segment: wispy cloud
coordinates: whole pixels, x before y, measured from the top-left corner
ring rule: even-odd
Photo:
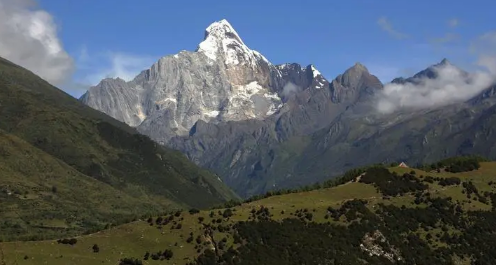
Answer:
[[[77,60],[80,63],[84,63],[88,61],[90,59],[86,45],[83,45],[80,50],[78,55]]]
[[[460,34],[451,32],[449,32],[444,34],[444,36],[437,37],[428,39],[430,40],[428,41],[433,44],[443,44],[452,43],[460,40],[461,38]],[[452,18],[446,22],[449,27],[453,29],[457,27],[459,25],[460,21],[456,18]]]
[[[451,19],[447,21],[449,22],[447,22],[450,27],[454,28],[458,26],[460,22],[457,18],[453,18]]]
[[[492,31],[486,33],[482,35],[471,43],[470,48],[471,53],[478,57],[477,63],[476,64],[481,67],[488,69],[496,76],[496,31]]]
[[[37,6],[35,1],[27,0],[0,0],[0,56],[26,68],[43,78],[54,85],[59,85],[69,81],[74,69],[74,62],[72,57],[65,51],[57,33],[57,27],[51,15]]]
[[[91,53],[91,57],[87,49],[81,54],[87,54],[86,60],[77,62],[78,70],[82,71],[80,72],[78,80],[83,83],[87,83],[89,85],[95,85],[104,78],[116,78],[118,77],[127,81],[131,80],[138,75],[141,71],[149,68],[157,59],[157,57],[145,55],[139,55],[120,52],[113,52],[111,51],[107,52]]]
[[[479,67],[471,73],[464,72],[452,64],[446,64],[432,68],[437,74],[437,78],[433,79],[423,78],[416,83],[396,84],[387,84],[378,96],[377,109],[383,113],[390,113],[400,109],[419,109],[444,106],[450,104],[465,101],[476,95],[496,82],[496,32],[490,32],[478,38],[472,44],[470,48],[471,51],[477,58],[475,65]]]
[[[433,43],[438,43],[442,44],[449,43],[456,41],[460,39],[460,35],[455,33],[446,33],[444,36],[436,38],[432,38],[430,41]]]
[[[395,29],[390,21],[385,17],[382,17],[378,19],[377,23],[381,28],[383,30],[387,32],[392,36],[395,38],[400,39],[405,39],[409,37],[407,34],[400,32]]]

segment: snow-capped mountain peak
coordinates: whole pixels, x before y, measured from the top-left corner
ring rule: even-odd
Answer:
[[[213,23],[206,28],[204,40],[199,44],[196,51],[204,54],[213,61],[223,59],[226,65],[251,65],[253,68],[260,59],[268,63],[268,60],[261,54],[248,48],[240,37],[236,31],[228,21],[224,19]]]
[[[217,39],[222,39],[227,38],[234,39],[239,42],[239,43],[244,45],[244,43],[238,34],[227,20],[223,19],[222,20],[214,22],[208,26],[205,32],[205,40],[210,39],[216,38]]]
[[[148,69],[141,72],[132,80],[128,82],[118,79],[104,80],[98,85],[89,89],[81,99],[84,103],[132,126],[137,127],[138,131],[161,143],[165,143],[177,135],[187,135],[198,120],[214,123],[254,119],[263,120],[273,115],[278,115],[286,111],[283,101],[281,97],[285,97],[288,91],[302,91],[306,89],[317,89],[325,87],[328,83],[315,68],[313,65],[304,67],[298,64],[288,64],[277,67],[259,53],[247,47],[237,32],[227,20],[223,19],[210,24],[206,29],[204,38],[195,51],[182,51],[177,54],[162,57]]]

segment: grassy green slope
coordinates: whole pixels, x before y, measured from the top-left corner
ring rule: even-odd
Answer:
[[[381,231],[387,238],[389,246],[379,244],[385,249],[397,249],[404,260],[430,261],[439,264],[471,264],[470,252],[479,251],[486,254],[487,261],[492,261],[485,251],[494,239],[488,226],[477,228],[492,218],[496,209],[492,194],[496,191],[496,162],[483,162],[478,170],[458,173],[413,171],[409,168],[390,168],[389,172],[396,172],[399,177],[407,172],[415,185],[405,186],[401,177],[396,181],[401,184],[389,186],[386,181],[382,189],[373,183],[365,184],[362,175],[353,181],[331,188],[275,196],[229,208],[233,216],[224,217],[225,209],[162,216],[161,220],[171,218],[170,223],[152,218],[150,223],[145,219],[79,238],[74,246],[58,244],[54,241],[0,243],[6,263],[10,265],[16,261],[23,264],[116,264],[121,258],[132,257],[142,260],[143,264],[162,264],[164,261],[143,258],[146,252],[153,254],[168,249],[174,254],[167,264],[213,264],[208,250],[217,245],[217,255],[225,259],[230,247],[239,251],[235,254],[241,261],[229,264],[271,264],[277,261],[281,264],[316,264],[329,255],[337,259],[334,264],[363,264],[362,259],[371,264],[394,264],[383,257],[371,257],[357,246],[362,242],[366,245],[371,242],[361,241],[365,231]],[[476,250],[446,243],[446,235],[459,235],[466,234],[469,244],[477,243]],[[418,187],[425,184],[425,190],[405,192],[392,196],[385,196],[398,189]],[[442,180],[458,177],[460,183],[441,186]],[[481,229],[488,238],[469,237]],[[466,185],[472,185],[477,189],[477,193],[469,193]],[[345,211],[336,217],[328,210]],[[100,252],[94,253],[92,249],[93,244],[99,245]],[[362,209],[358,200],[367,201]],[[270,215],[263,217],[264,207]],[[450,204],[454,205],[444,209],[443,203]],[[200,260],[194,260],[203,252]],[[294,242],[301,244],[295,249]],[[487,243],[475,242],[484,239]]]
[[[2,231],[0,238],[6,240],[14,238],[27,239],[60,236],[70,232],[75,233],[91,227],[98,227],[107,224],[129,220],[131,216],[141,215],[148,212],[156,212],[168,205],[172,207],[181,207],[176,202],[161,196],[147,196],[135,197],[128,193],[115,188],[83,174],[61,161],[47,154],[15,136],[6,133],[0,130],[0,164],[1,178],[0,203],[2,219],[0,226]],[[140,186],[133,187],[139,191]]]
[[[81,232],[89,229],[100,228],[107,223],[113,223],[151,212],[163,212],[172,208],[185,207],[207,207],[238,197],[212,174],[194,165],[178,152],[161,147],[149,139],[136,133],[134,129],[84,105],[28,71],[0,58],[0,139],[2,143],[0,151],[0,192],[3,197],[0,218],[3,222],[1,227],[3,239],[16,238],[25,238],[35,234],[39,236],[51,236],[68,232]],[[39,232],[43,227],[55,225],[59,229],[56,233],[53,228],[46,228],[45,232]]]

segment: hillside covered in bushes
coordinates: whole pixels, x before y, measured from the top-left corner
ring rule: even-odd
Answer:
[[[45,262],[52,264],[88,264],[114,262],[124,265],[147,264],[159,264],[166,261],[177,264],[240,264],[442,264],[495,264],[496,229],[492,224],[496,222],[496,163],[479,161],[475,168],[469,163],[459,168],[456,173],[444,170],[450,163],[444,164],[441,171],[433,170],[425,171],[415,168],[389,167],[378,165],[352,170],[339,179],[298,190],[287,190],[269,193],[261,197],[204,210],[193,208],[173,211],[159,216],[150,216],[122,226],[110,227],[97,233],[75,239],[71,238],[62,238],[57,241],[0,243],[5,264],[12,264],[17,261],[26,264],[37,264]],[[465,161],[466,158],[454,158],[450,161]]]

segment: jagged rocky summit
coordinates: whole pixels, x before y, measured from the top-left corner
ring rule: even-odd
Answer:
[[[129,82],[118,78],[102,80],[97,86],[91,88],[80,99],[84,103],[134,127],[157,142],[179,150],[196,163],[221,175],[224,181],[244,197],[280,185],[280,180],[270,180],[265,178],[280,155],[278,149],[281,144],[294,137],[305,136],[327,127],[337,117],[352,106],[355,114],[369,111],[371,107],[368,100],[383,84],[361,64],[357,63],[330,82],[313,65],[303,66],[297,63],[273,64],[258,52],[250,49],[226,19],[212,23],[206,30],[204,39],[194,52],[184,51],[174,55],[164,57]],[[289,182],[294,182],[289,175]]]
[[[262,120],[280,111],[286,98],[298,84],[304,84],[298,89],[304,89],[312,85],[316,87],[323,86],[326,82],[313,65],[306,68],[292,65],[275,66],[257,51],[249,49],[227,20],[213,22],[206,30],[204,39],[194,52],[182,51],[177,54],[163,57],[148,69],[143,71],[131,81],[127,82],[119,78],[114,79],[110,78],[102,80],[98,85],[89,89],[80,99],[84,103],[132,126],[137,127],[139,131],[162,143],[177,135],[187,135],[198,120],[209,122],[236,121],[252,119]],[[290,78],[296,78],[295,84],[289,84]],[[294,71],[298,72],[296,77]]]

